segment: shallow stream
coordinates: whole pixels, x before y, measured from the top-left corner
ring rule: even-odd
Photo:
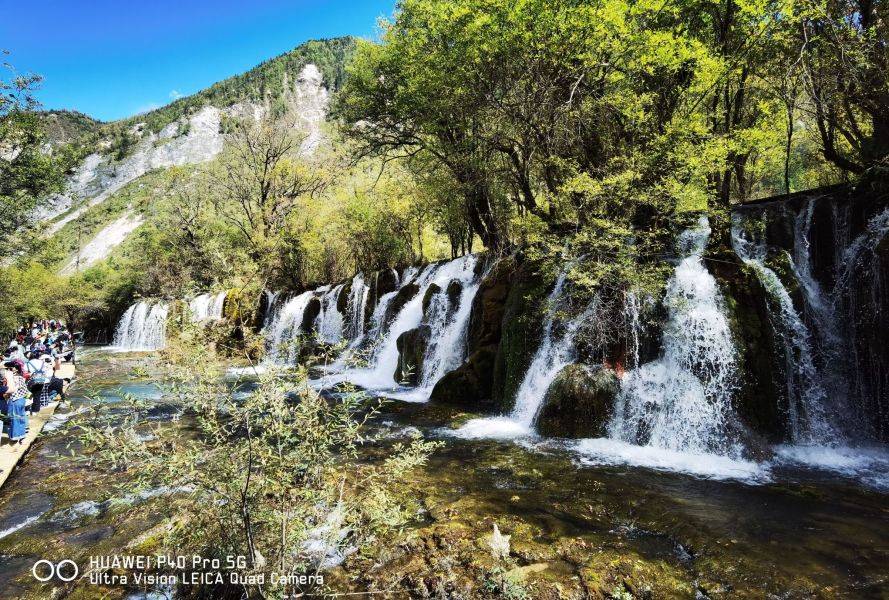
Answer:
[[[362,573],[343,584],[352,590],[392,580],[416,595],[423,569],[441,571],[440,555],[450,550],[460,555],[447,569],[452,588],[490,563],[484,544],[477,543],[495,524],[512,539],[511,566],[530,567],[527,582],[532,597],[550,597],[558,588],[568,597],[593,597],[619,583],[639,597],[820,597],[881,598],[889,591],[889,504],[880,471],[868,479],[850,471],[803,468],[790,461],[774,461],[764,473],[721,477],[694,475],[655,459],[631,460],[613,448],[582,447],[531,438],[506,441],[460,438],[452,433],[473,416],[426,404],[391,402],[374,425],[366,456],[382,454],[388,445],[417,431],[446,441],[415,482],[425,510],[412,533],[427,545],[411,560],[390,560],[372,574]],[[30,569],[37,558],[71,559],[85,566],[89,556],[129,552],[164,517],[163,500],[171,490],[150,490],[124,497],[115,492],[115,481],[95,474],[87,465],[64,457],[77,452],[63,423],[66,414],[82,419],[89,402],[118,403],[126,393],[159,403],[155,416],[172,435],[188,434],[176,408],[164,405],[161,392],[144,374],[155,371],[151,355],[124,355],[91,348],[82,358],[70,406],[40,438],[0,492],[0,598],[51,597],[52,587],[34,580]],[[73,588],[73,597],[96,597],[84,582]],[[102,590],[109,597],[126,597],[138,590]]]

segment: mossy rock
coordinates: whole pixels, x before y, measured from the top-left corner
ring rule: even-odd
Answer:
[[[427,316],[429,307],[435,294],[439,293],[443,290],[440,286],[432,282],[427,288],[423,298],[422,307],[424,317]]]
[[[265,300],[265,294],[260,290],[244,288],[235,288],[227,291],[223,307],[223,318],[231,322],[250,329],[257,330],[262,326],[263,309],[262,305]]]
[[[517,259],[518,263],[503,309],[501,336],[494,367],[492,391],[493,402],[504,414],[512,409],[518,389],[530,364],[540,340],[545,312],[545,302],[553,286],[554,278],[548,277],[539,270],[539,265],[533,264],[529,261]]]
[[[713,273],[720,287],[737,352],[740,380],[735,399],[735,407],[738,414],[750,431],[741,433],[752,439],[759,435],[772,442],[777,442],[785,438],[786,428],[786,400],[780,383],[783,379],[783,363],[778,342],[769,319],[769,295],[753,270],[739,261],[737,263],[713,262],[707,266]]]
[[[445,374],[435,385],[430,395],[430,402],[447,404],[464,407],[479,411],[492,411],[497,408],[492,400],[491,393],[493,382],[493,372],[497,354],[495,346],[485,346],[470,355],[464,363],[456,369]]]
[[[394,377],[397,382],[408,385],[417,385],[422,378],[423,368],[423,362],[430,336],[430,328],[425,325],[405,331],[397,338],[396,343],[399,354],[398,361]]]
[[[467,345],[469,354],[484,346],[497,345],[501,342],[503,317],[508,297],[518,264],[514,257],[510,256],[502,259],[493,265],[488,274],[480,283],[479,288],[473,300],[467,335]]]
[[[574,363],[561,370],[547,391],[536,424],[537,431],[544,436],[571,438],[600,437],[605,434],[605,426],[612,412],[614,403],[620,388],[619,379],[613,370],[600,366],[593,367]]]

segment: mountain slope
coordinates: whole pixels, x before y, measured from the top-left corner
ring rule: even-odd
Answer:
[[[190,96],[183,97],[150,112],[125,119],[119,123],[127,127],[142,121],[148,131],[158,132],[171,123],[194,112],[201,107],[210,105],[222,108],[239,103],[262,103],[270,101],[273,111],[283,108],[280,101],[285,91],[306,65],[313,64],[318,68],[325,84],[330,91],[338,90],[345,78],[345,67],[355,51],[356,39],[348,36],[321,40],[311,40],[286,53],[263,62],[245,73],[228,78]]]
[[[41,211],[43,218],[49,222],[46,229],[49,235],[63,234],[94,207],[104,203],[130,183],[153,171],[208,162],[214,159],[223,149],[222,123],[225,117],[258,118],[268,113],[274,116],[293,109],[299,118],[298,126],[308,135],[301,148],[304,153],[312,153],[323,140],[322,123],[326,119],[329,96],[342,83],[346,64],[356,47],[353,37],[308,42],[285,54],[265,62],[245,73],[222,81],[202,91],[149,113],[102,125],[84,125],[78,132],[95,135],[94,147],[69,178],[65,192],[48,199]],[[64,272],[71,273],[105,257],[143,222],[127,208],[126,212],[104,211],[107,227],[98,231],[90,227],[97,239],[82,239],[78,251],[65,262]]]

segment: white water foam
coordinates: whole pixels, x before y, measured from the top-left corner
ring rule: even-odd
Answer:
[[[881,491],[889,491],[889,451],[885,446],[863,447],[840,446],[838,447],[816,446],[780,445],[774,448],[775,456],[772,462],[774,466],[787,466],[800,467],[816,471],[821,471],[853,480]]]
[[[678,472],[703,478],[721,480],[736,480],[748,483],[765,483],[772,480],[767,466],[757,462],[706,453],[700,453],[672,450],[649,445],[642,446],[608,438],[592,438],[577,441],[573,448],[579,454],[578,462],[585,466],[624,465],[673,472]]]
[[[121,318],[116,329],[113,341],[112,349],[118,351],[151,351],[163,349],[166,344],[166,322],[168,314],[168,304],[161,302],[152,303],[144,300],[131,305]]]

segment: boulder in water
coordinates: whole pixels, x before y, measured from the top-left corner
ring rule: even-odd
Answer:
[[[440,286],[435,283],[431,283],[427,288],[423,298],[422,308],[424,317],[427,316],[429,307],[435,294],[440,293],[442,290]]]
[[[345,282],[337,298],[336,309],[341,315],[348,315],[348,308],[349,300],[352,288],[352,280],[350,279]]]
[[[492,400],[491,393],[493,381],[493,371],[496,358],[496,346],[485,346],[472,353],[462,365],[456,369],[445,374],[435,385],[430,395],[430,402],[446,404],[464,407],[479,411],[492,410],[496,408]]]
[[[394,377],[397,382],[408,385],[417,385],[422,377],[423,362],[430,335],[430,328],[424,324],[418,327],[405,331],[397,338],[396,343],[399,354],[398,361]]]
[[[613,405],[620,388],[619,380],[614,370],[601,366],[592,367],[580,364],[573,364],[565,367],[557,376],[547,391],[536,424],[539,433],[546,436],[572,438],[601,437],[605,432],[605,426],[611,414]]]
[[[449,311],[452,312],[456,310],[459,306],[463,287],[459,280],[454,279],[449,282],[446,291],[449,302]]]

